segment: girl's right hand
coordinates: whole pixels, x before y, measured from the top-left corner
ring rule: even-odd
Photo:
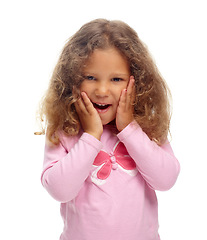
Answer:
[[[101,136],[103,132],[103,126],[99,115],[85,92],[82,92],[81,94],[81,98],[76,101],[75,106],[76,110],[80,120],[82,127],[84,131],[85,132],[93,136],[99,140],[100,140]]]

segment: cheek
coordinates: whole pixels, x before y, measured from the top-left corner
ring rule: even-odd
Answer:
[[[125,88],[117,90],[115,94],[114,93],[115,99],[115,100],[118,106],[118,104],[121,96],[122,90]]]
[[[90,89],[90,88],[87,83],[83,82],[82,82],[80,86],[80,92],[84,92],[88,93]]]

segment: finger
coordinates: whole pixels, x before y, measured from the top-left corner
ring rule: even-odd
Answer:
[[[85,107],[87,111],[87,112],[92,113],[93,113],[95,109],[92,103],[85,92],[81,92],[81,94],[83,101],[85,105]]]
[[[80,97],[75,103],[75,107],[77,112],[79,115],[82,114],[87,114],[87,111],[82,99]]]
[[[134,87],[134,83],[135,81],[133,76],[131,76],[127,87],[127,95],[130,96],[132,95]]]
[[[127,89],[127,94],[126,103],[127,107],[131,107],[129,106],[132,105],[134,101],[135,87],[135,80],[133,76],[131,76],[129,82]]]
[[[123,89],[121,93],[120,100],[119,101],[118,110],[121,109],[125,110],[126,103],[127,93],[127,89]]]

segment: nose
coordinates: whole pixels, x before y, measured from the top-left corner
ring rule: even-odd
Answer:
[[[109,96],[110,90],[109,85],[106,83],[101,82],[97,84],[95,91],[95,95],[98,97],[105,97]]]

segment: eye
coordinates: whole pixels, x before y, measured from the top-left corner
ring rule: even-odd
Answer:
[[[86,78],[84,79],[89,80],[95,80],[97,79],[93,76],[89,75],[84,77]]]
[[[119,82],[123,80],[122,78],[113,78],[112,81],[117,82]]]

